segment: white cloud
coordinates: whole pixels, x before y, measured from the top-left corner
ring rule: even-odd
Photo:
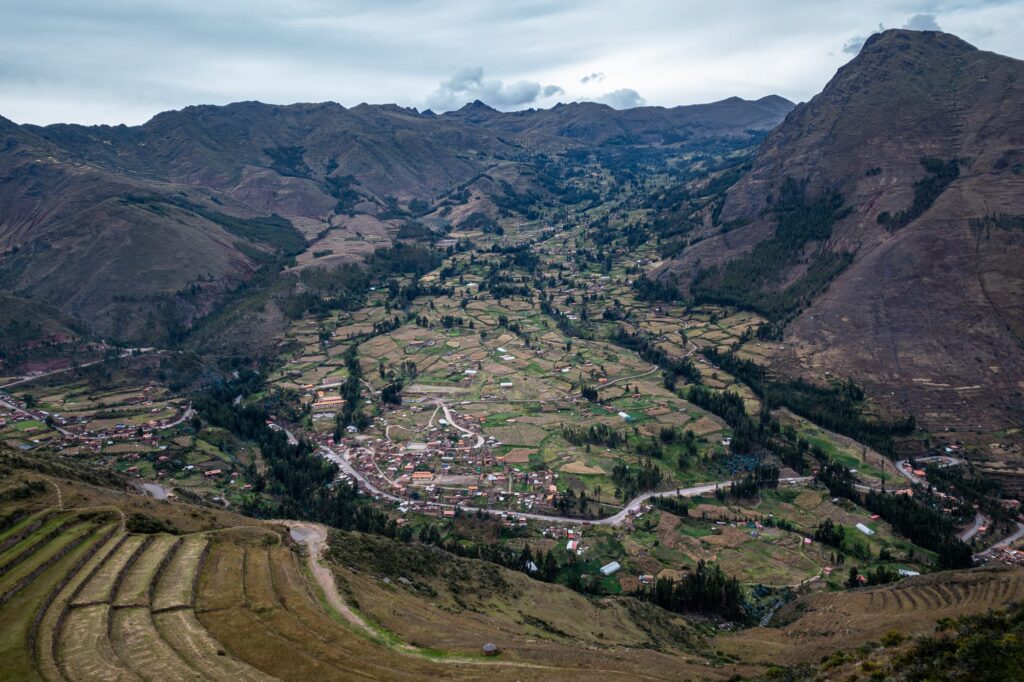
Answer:
[[[629,109],[645,105],[646,101],[636,90],[629,88],[622,88],[612,92],[606,93],[595,101],[606,104],[616,109]]]
[[[858,35],[846,41],[843,46],[842,51],[847,54],[855,55],[858,54],[869,36],[864,36]],[[879,33],[885,30],[885,26],[879,22],[877,32]]]
[[[426,105],[433,110],[440,112],[456,109],[468,102],[479,100],[497,109],[510,109],[532,104],[542,98],[565,93],[561,87],[554,85],[541,86],[539,82],[523,81],[506,84],[498,79],[485,79],[483,67],[471,67],[459,70],[453,77],[440,83],[439,87],[426,98]]]
[[[936,16],[932,14],[915,14],[906,20],[902,27],[904,29],[923,31],[943,31],[937,22]],[[859,35],[851,38],[844,43],[842,50],[844,53],[854,55],[858,54],[866,41],[868,36]],[[879,23],[877,32],[881,32],[885,30],[884,24]]]
[[[1024,3],[1019,0],[791,0],[772,4],[747,0],[708,7],[697,0],[648,0],[639,4],[611,0],[524,0],[512,3],[470,3],[460,0],[382,2],[371,0],[105,0],[0,0],[0,115],[19,122],[140,123],[160,111],[198,103],[217,104],[252,99],[275,103],[336,101],[348,107],[363,102],[392,102],[405,106],[422,106],[428,97],[454,107],[477,97],[501,109],[549,105],[556,98],[575,102],[622,89],[636,89],[649,103],[666,106],[713,101],[732,96],[755,98],[774,93],[796,101],[814,96],[861,44],[851,36],[868,36],[876,24],[934,29],[934,23],[982,49],[1024,59],[1020,28],[1024,23]],[[475,91],[437,88],[440,77],[479,63],[504,82],[493,92],[487,89],[493,81],[481,75]],[[566,91],[543,97],[546,84]]]
[[[921,31],[940,31],[942,30],[937,21],[935,16],[931,14],[916,14],[908,19],[902,28]]]

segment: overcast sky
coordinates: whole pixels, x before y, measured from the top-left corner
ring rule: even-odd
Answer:
[[[1024,59],[1024,0],[907,1],[870,0],[844,1],[810,0],[692,2],[688,0],[435,0],[0,0],[0,114],[17,122],[142,123],[160,111],[196,104],[219,104],[252,99],[273,103],[335,101],[350,107],[364,101],[447,110],[478,98],[502,110],[551,106],[560,101],[604,101],[618,108],[647,104],[667,106],[712,101],[735,95],[751,99],[775,93],[796,101],[808,100],[856,51],[864,38],[880,28],[944,29],[981,48]]]

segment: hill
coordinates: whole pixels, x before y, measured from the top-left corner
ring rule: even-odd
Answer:
[[[540,175],[535,163],[541,152],[611,142],[645,145],[687,140],[750,139],[749,129],[765,130],[778,122],[791,105],[778,97],[752,102],[737,100],[677,109],[644,108],[620,113],[602,105],[569,105],[546,111],[471,116],[479,105],[442,117],[392,105],[344,107],[334,103],[277,106],[248,101],[224,106],[196,106],[160,114],[142,126],[18,125],[0,118],[0,290],[46,303],[85,323],[94,334],[131,342],[160,343],[179,338],[260,270],[309,248],[299,264],[305,266],[327,253],[329,266],[349,262],[393,241],[402,226],[421,218],[440,231],[475,211],[492,214],[544,200],[556,201],[559,179]]]
[[[914,414],[927,429],[996,431],[1017,424],[1023,408],[1024,324],[1024,240],[1020,239],[1024,210],[1024,150],[1021,146],[1019,110],[1024,102],[1024,62],[981,51],[945,33],[892,30],[873,36],[811,102],[797,106],[765,140],[750,171],[726,192],[718,226],[662,269],[663,276],[673,274],[700,299],[732,303],[758,310],[785,327],[784,349],[773,361],[777,368],[819,379],[828,372],[853,378],[893,411]]]
[[[408,546],[379,536],[332,532],[321,570],[320,544],[307,544],[304,534],[323,527],[287,521],[265,522],[179,502],[162,502],[137,494],[115,475],[59,460],[41,461],[0,451],[0,647],[8,677],[20,679],[144,679],[160,669],[162,679],[351,679],[353,675],[378,679],[479,679],[482,673],[493,679],[590,679],[597,673],[609,679],[674,679],[689,676],[723,680],[736,672],[736,665],[709,649],[702,634],[680,617],[631,599],[592,601],[564,587],[545,584],[481,561],[461,559],[429,547]],[[480,654],[484,642],[497,642],[502,653],[493,659]],[[345,596],[338,596],[332,569]]]

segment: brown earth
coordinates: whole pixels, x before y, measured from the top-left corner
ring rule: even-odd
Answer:
[[[892,30],[870,37],[859,55],[837,73],[820,94],[798,107],[768,136],[750,172],[729,190],[720,218],[746,225],[698,243],[665,268],[686,277],[702,266],[735,258],[774,233],[774,219],[765,210],[766,200],[775,195],[787,177],[808,181],[808,195],[837,187],[852,212],[837,223],[825,249],[854,253],[854,262],[786,329],[784,351],[774,358],[773,367],[819,380],[828,372],[854,379],[894,412],[913,413],[927,430],[996,431],[1019,424],[1024,408],[1024,266],[1024,243],[1019,228],[972,229],[972,221],[996,214],[1024,215],[1024,157],[1020,113],[1024,100],[1024,62],[979,50],[945,33]],[[876,220],[884,210],[894,215],[914,202],[914,184],[927,175],[919,161],[924,157],[959,160],[960,174],[919,218],[892,232]]]

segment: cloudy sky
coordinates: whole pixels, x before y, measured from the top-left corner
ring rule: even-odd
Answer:
[[[602,101],[620,109],[645,104],[668,106],[717,100],[735,95],[752,99],[774,93],[799,101],[808,99],[855,53],[865,37],[881,28],[945,29],[984,49],[1024,59],[1024,4],[1021,0],[847,1],[812,0],[699,2],[687,0],[201,0],[0,0],[0,114],[18,122],[141,123],[160,111],[196,104],[217,104],[254,99],[274,103],[332,100],[350,106],[366,101],[447,110],[478,98],[502,110],[551,106],[560,101]]]

